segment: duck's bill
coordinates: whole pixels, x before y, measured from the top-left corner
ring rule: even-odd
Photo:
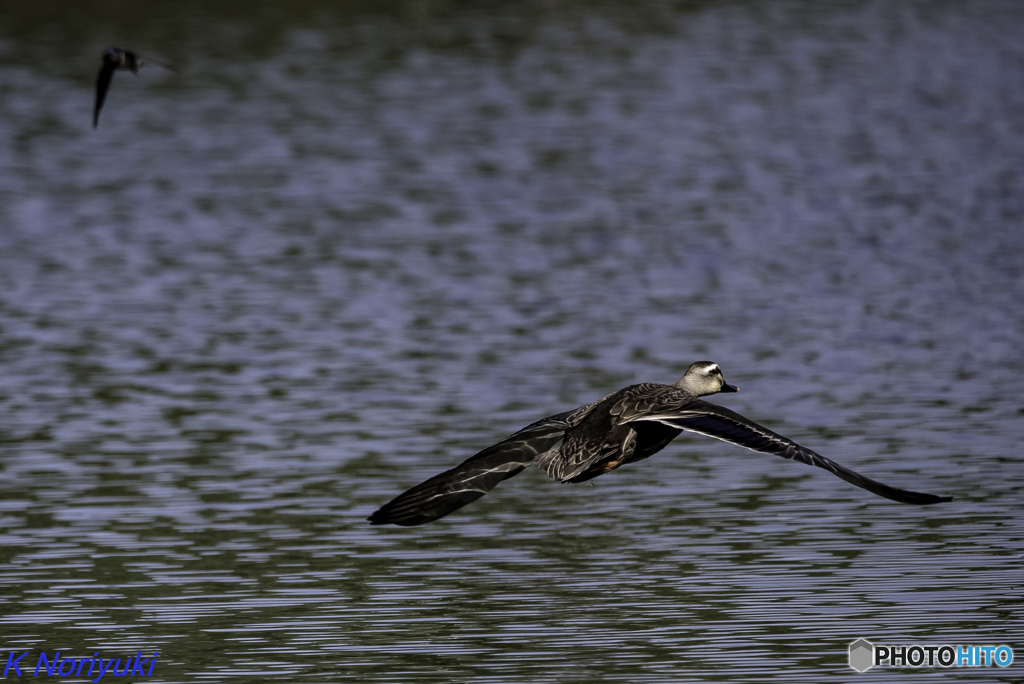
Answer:
[[[724,383],[720,391],[721,392],[729,393],[738,392],[739,390],[738,386],[733,385],[726,383]]]

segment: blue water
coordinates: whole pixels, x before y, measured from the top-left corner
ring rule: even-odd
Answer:
[[[98,6],[81,15],[25,6],[0,8],[0,655],[126,656],[160,652],[151,681],[565,682],[844,681],[1021,681],[1024,658],[1021,587],[1024,405],[1019,385],[1024,366],[1024,10],[1015,2],[828,5],[778,2],[464,7],[425,3],[345,11],[307,2],[293,16],[259,3],[244,12],[230,4],[128,13]],[[955,502],[925,508],[897,505],[805,466],[698,437],[681,438],[658,456],[583,485],[560,485],[531,469],[444,521],[413,529],[369,527],[364,517],[393,496],[535,420],[639,381],[671,383],[695,360],[714,359],[742,392],[714,399],[854,469],[897,486],[955,496]],[[846,647],[860,636],[879,644],[1009,644],[1019,656],[1007,669],[850,670]],[[113,43],[175,64],[116,75],[97,129],[90,128],[98,53]]]

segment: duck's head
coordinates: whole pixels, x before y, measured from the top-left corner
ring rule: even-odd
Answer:
[[[740,388],[725,382],[724,377],[717,363],[707,361],[702,361],[691,364],[684,376],[674,383],[674,386],[687,391],[696,396],[704,396],[722,392],[737,392]]]

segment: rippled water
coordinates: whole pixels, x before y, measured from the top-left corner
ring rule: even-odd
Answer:
[[[859,636],[881,643],[1010,644],[1019,662],[1002,670],[924,670],[914,681],[1021,681],[1021,609],[1024,322],[1024,11],[1014,2],[804,4],[765,3],[461,8],[426,3],[342,14],[304,3],[299,18],[279,17],[262,5],[243,17],[228,4],[207,16],[186,2],[179,15],[44,18],[33,8],[0,10],[0,557],[0,652],[119,656],[160,651],[153,681],[636,681],[881,681],[897,671],[852,672],[846,646]],[[701,358],[714,359],[743,391],[717,400],[851,467],[895,485],[956,496],[954,503],[921,509],[883,501],[818,470],[695,437],[589,485],[561,486],[530,470],[449,519],[416,529],[370,528],[364,517],[392,496],[540,417],[580,405],[633,381],[670,382]],[[110,42],[174,62],[180,73],[117,74],[97,131],[90,128],[97,52]]]

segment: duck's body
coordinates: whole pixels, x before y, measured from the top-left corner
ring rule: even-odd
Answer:
[[[118,69],[122,69],[137,73],[144,64],[152,63],[169,70],[174,71],[173,67],[158,61],[150,59],[145,60],[134,52],[114,47],[108,47],[101,55],[102,65],[98,75],[94,113],[94,128],[98,127],[98,118],[106,97],[114,72]]]
[[[952,500],[945,497],[894,488],[861,475],[755,423],[733,411],[704,401],[698,397],[723,392],[735,392],[739,389],[726,383],[717,364],[697,361],[673,386],[649,383],[631,385],[586,406],[540,420],[474,456],[458,466],[408,490],[375,512],[369,519],[372,524],[417,525],[436,520],[481,497],[503,480],[516,474],[533,463],[561,482],[583,482],[630,463],[648,458],[664,448],[683,431],[695,432],[760,452],[769,453],[823,468],[848,482],[895,501],[920,505]]]
[[[632,420],[636,414],[645,412],[648,408],[671,403],[683,405],[697,400],[687,392],[671,386],[646,383],[629,386],[601,400],[582,416],[577,423],[566,431],[561,446],[551,449],[538,457],[536,464],[553,478],[563,482],[583,482],[633,462],[648,458],[664,448],[682,432],[681,428],[654,421]]]

